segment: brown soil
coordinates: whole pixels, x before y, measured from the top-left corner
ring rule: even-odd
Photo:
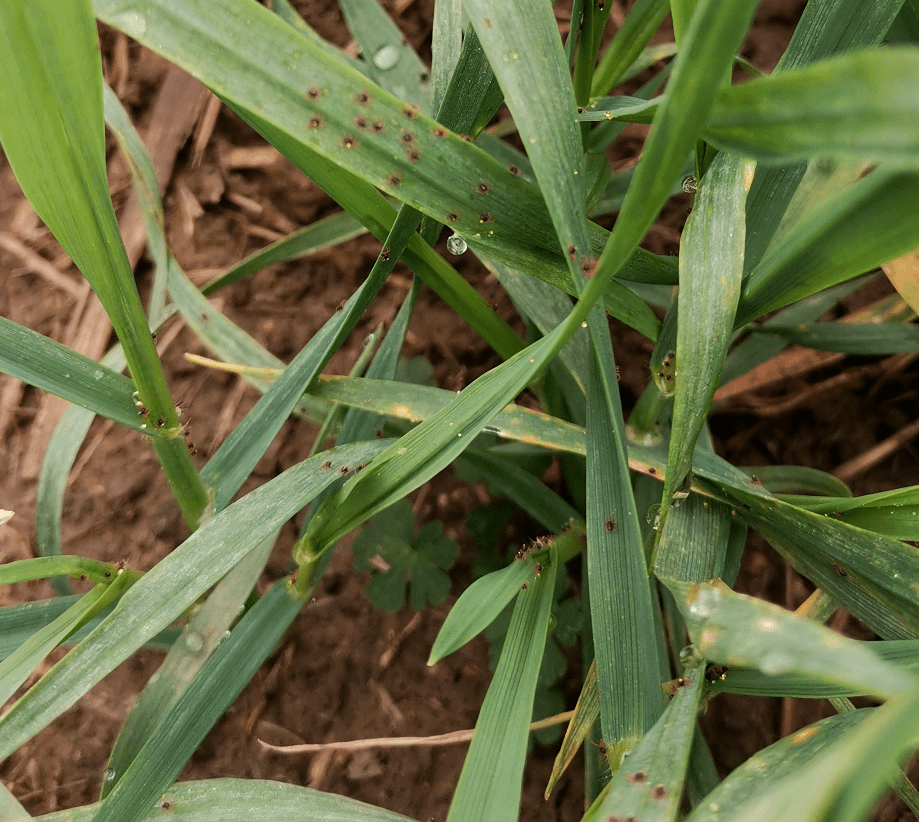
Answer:
[[[418,818],[443,820],[465,753],[465,746],[285,756],[263,752],[256,738],[285,743],[432,734],[472,727],[489,682],[487,643],[482,637],[431,669],[424,664],[441,622],[469,578],[473,548],[465,526],[467,513],[485,499],[483,488],[463,486],[447,471],[413,498],[419,521],[438,519],[463,549],[448,602],[417,615],[409,607],[396,614],[374,611],[362,591],[366,579],[353,571],[349,550],[339,549],[313,604],[300,615],[282,648],[257,675],[193,757],[180,779],[226,776],[275,779],[344,794]],[[736,464],[804,464],[828,470],[865,451],[914,420],[919,377],[901,358],[884,360],[838,360],[818,372],[746,394],[724,406],[712,421],[720,453]],[[336,210],[321,191],[283,159],[228,168],[231,149],[263,145],[249,128],[224,108],[198,165],[187,147],[179,154],[166,197],[170,244],[181,265],[201,281],[280,235]],[[149,569],[188,535],[152,452],[140,438],[97,419],[90,432],[67,491],[63,535],[67,552]],[[94,801],[109,749],[130,705],[163,656],[144,650],[116,670],[67,713],[0,766],[1,778],[33,815]],[[276,355],[288,360],[358,285],[380,249],[374,239],[362,238],[300,261],[271,267],[218,294],[226,314]],[[41,392],[0,380],[0,421],[6,470],[0,480],[0,506],[17,514],[0,533],[0,562],[34,556],[35,467],[50,433],[40,412]],[[181,400],[203,462],[258,398],[235,377],[192,367],[183,352],[207,353],[188,331],[173,322],[161,331],[159,346],[174,395]],[[498,358],[429,291],[424,292],[413,320],[406,355],[427,357],[438,385],[455,390],[498,363]],[[19,254],[0,249],[0,262],[7,271],[0,297],[3,316],[70,344],[83,307],[71,292],[42,278]],[[719,769],[726,772],[781,734],[783,705],[775,700],[722,697],[713,703],[704,722]],[[145,127],[166,66],[159,59],[104,31],[108,68],[138,123]],[[537,746],[526,767],[522,820],[578,820],[583,812],[582,765],[577,761],[547,804],[541,798],[555,751]],[[66,283],[79,284],[79,275],[24,203],[8,166],[0,166],[0,226],[57,267]],[[808,589],[763,542],[751,540],[739,588],[796,607]],[[745,54],[764,70],[775,66],[804,4],[801,0],[766,0],[762,5]],[[409,271],[399,268],[328,371],[346,374],[367,332],[392,318],[409,285]],[[285,426],[243,490],[249,490],[305,457],[317,430],[293,420]],[[633,403],[648,381],[649,342],[618,325],[614,330],[625,405]],[[919,483],[917,453],[909,444],[852,480],[856,494]],[[429,58],[431,2],[387,2],[412,44]],[[314,0],[297,4],[321,35],[345,47],[349,39],[333,0]],[[688,204],[676,201],[649,235],[647,246],[658,253],[674,253]],[[519,324],[500,288],[468,254],[457,262],[461,272],[508,319]],[[260,587],[284,575],[298,522],[287,525]],[[829,712],[823,703],[785,705],[785,733]],[[29,584],[0,589],[0,606],[52,595],[49,584]],[[568,707],[577,699],[580,671],[574,657],[561,687]],[[118,159],[112,161],[114,196],[122,204],[129,184]],[[890,799],[877,814],[885,822],[912,817]],[[530,538],[526,523],[514,523],[506,534],[508,545]],[[633,159],[638,139],[617,146],[616,160]],[[138,265],[141,294],[149,288],[149,265]],[[189,217],[189,194],[202,210]]]

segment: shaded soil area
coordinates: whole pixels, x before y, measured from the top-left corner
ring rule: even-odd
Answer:
[[[448,609],[472,578],[473,547],[467,524],[469,513],[489,499],[483,484],[468,486],[447,471],[412,497],[418,522],[440,520],[462,549],[447,602],[418,614],[407,607],[398,613],[374,611],[363,591],[367,577],[354,571],[348,541],[339,548],[314,600],[296,621],[284,642],[206,739],[181,776],[182,780],[229,776],[278,780],[337,792],[424,820],[444,820],[467,747],[460,745],[284,756],[262,750],[257,739],[283,744],[443,733],[472,727],[490,680],[487,643],[483,636],[431,668],[424,663]],[[909,442],[865,468],[849,463],[914,422],[919,383],[913,359],[836,358],[767,384],[750,386],[725,399],[711,421],[719,454],[738,465],[798,464],[830,471],[852,464],[851,488],[859,494],[919,483],[919,455]],[[198,284],[269,242],[337,210],[324,193],[225,108],[204,106],[216,116],[212,128],[200,125],[175,158],[165,195],[169,244],[179,262]],[[150,448],[136,435],[96,419],[79,456],[65,496],[64,549],[71,553],[148,570],[189,535]],[[144,650],[117,669],[69,711],[0,766],[0,777],[32,814],[40,814],[95,800],[110,747],[136,695],[159,665],[162,653]],[[279,358],[289,360],[362,281],[380,250],[376,240],[363,236],[328,251],[261,271],[215,296],[221,310]],[[97,324],[82,279],[26,204],[6,162],[0,168],[0,233],[14,241],[0,245],[0,310],[4,316],[74,347],[98,345],[97,357],[113,341],[108,333],[86,340]],[[36,556],[35,491],[38,468],[57,414],[40,392],[2,377],[0,383],[0,430],[5,471],[0,477],[0,505],[17,515],[0,533],[0,562]],[[160,330],[158,345],[174,396],[180,401],[202,465],[258,399],[242,379],[189,364],[184,352],[208,353],[175,319]],[[832,710],[827,704],[721,696],[712,703],[703,722],[719,769],[726,774],[757,750]],[[422,291],[404,354],[428,360],[437,385],[455,391],[500,362],[496,355],[429,290]],[[143,130],[153,131],[152,111],[166,74],[166,63],[112,32],[102,31],[108,77]],[[577,759],[548,802],[541,799],[556,750],[536,746],[527,766],[521,819],[574,821],[583,813],[583,764]],[[763,541],[753,537],[746,555],[738,589],[794,608],[811,590]],[[774,67],[804,6],[802,0],[768,0],[762,4],[743,54],[763,70]],[[411,285],[409,270],[399,266],[327,372],[347,374],[370,330],[390,322]],[[286,424],[244,487],[243,494],[308,456],[317,428],[294,419]],[[648,384],[650,343],[628,328],[612,323],[626,411]],[[429,60],[432,1],[395,0],[386,3],[412,44]],[[517,330],[525,330],[499,284],[468,254],[450,261]],[[333,0],[313,0],[296,4],[320,35],[353,52],[354,47]],[[675,253],[689,201],[676,197],[649,235],[645,246],[658,253]],[[300,519],[286,525],[258,589],[285,575]],[[50,584],[34,583],[0,589],[0,607],[52,595]],[[114,151],[110,161],[113,198],[124,215],[130,179]],[[610,157],[619,168],[635,161],[641,145],[640,129],[618,141]],[[567,708],[575,706],[582,672],[575,653],[559,686]],[[539,535],[520,517],[508,526],[502,540],[507,548]],[[885,822],[911,818],[894,800],[886,800],[877,817]],[[837,309],[843,313],[880,296],[877,290],[860,294]],[[150,290],[149,262],[137,264],[140,292]],[[840,617],[833,626],[866,637],[864,628]],[[31,684],[64,654],[56,651],[26,684]]]

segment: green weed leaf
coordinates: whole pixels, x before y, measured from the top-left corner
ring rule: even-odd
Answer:
[[[458,547],[451,539],[442,536],[442,523],[436,522],[428,523],[415,534],[414,515],[410,501],[401,500],[372,519],[369,526],[355,539],[353,550],[358,570],[369,572],[380,567],[381,562],[389,566],[387,570],[377,571],[366,587],[366,593],[376,609],[397,611],[404,605],[407,591],[410,603],[417,612],[429,605],[438,605],[446,598],[450,588],[450,579],[447,573],[458,556]]]

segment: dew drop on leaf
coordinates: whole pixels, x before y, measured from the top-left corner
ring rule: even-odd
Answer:
[[[466,251],[468,247],[466,241],[456,234],[454,234],[446,240],[447,248],[451,254],[460,255]]]
[[[373,62],[376,67],[381,70],[387,70],[391,69],[398,63],[399,57],[399,50],[394,46],[389,45],[382,48],[373,55]]]

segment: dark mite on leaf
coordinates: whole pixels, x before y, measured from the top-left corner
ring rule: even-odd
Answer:
[[[482,195],[487,195],[490,189],[488,182],[483,179],[476,188],[476,193]]]
[[[508,167],[508,169],[511,173],[517,176],[518,176],[522,175],[520,171],[516,166],[512,165]]]
[[[458,222],[459,216],[456,212],[452,212],[447,215],[447,222],[449,223]]]
[[[617,528],[616,521],[612,518],[607,518],[605,521],[605,529],[609,532],[615,532]]]
[[[388,261],[391,251],[390,247],[386,247],[381,251],[380,256],[380,261],[384,262]]]
[[[485,212],[479,215],[479,221],[482,223],[492,223],[493,219],[489,212]]]
[[[321,466],[322,470],[329,470],[332,466],[332,462],[330,461],[325,461],[327,462],[323,462]]]

